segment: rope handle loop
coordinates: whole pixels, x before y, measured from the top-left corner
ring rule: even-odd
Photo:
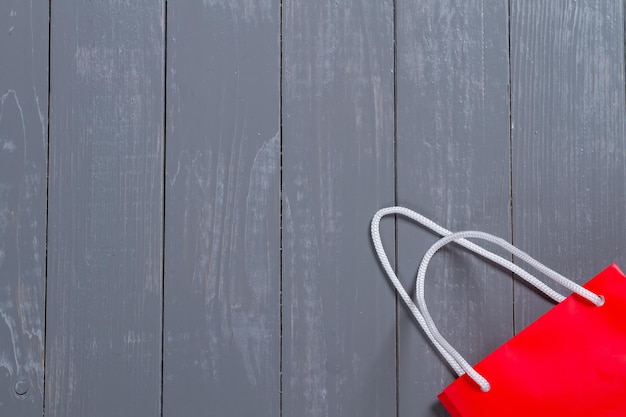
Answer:
[[[595,305],[600,306],[604,303],[604,299],[561,275],[536,260],[529,255],[500,238],[484,232],[468,231],[453,233],[412,210],[402,207],[389,207],[380,210],[374,215],[371,225],[371,233],[374,246],[383,267],[394,287],[430,340],[453,370],[460,376],[466,373],[485,392],[490,390],[490,383],[472,367],[443,337],[438,330],[426,306],[424,290],[425,275],[429,262],[437,251],[447,244],[454,242],[483,257],[513,272],[557,302],[563,301],[565,297],[552,289],[532,275],[511,262],[465,239],[476,238],[491,242],[505,249],[535,269],[543,273],[551,279],[583,297]],[[417,306],[413,302],[396,275],[384,250],[380,236],[379,224],[382,218],[392,214],[399,214],[409,218],[437,233],[444,237],[435,242],[425,254],[420,265],[416,280],[416,296]]]

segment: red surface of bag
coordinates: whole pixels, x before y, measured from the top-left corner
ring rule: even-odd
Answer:
[[[490,392],[483,392],[466,374],[456,380],[439,395],[440,400],[453,417],[528,417],[549,416],[626,417],[626,278],[616,265],[612,265],[587,283],[584,287],[604,297],[604,305],[597,307],[574,293],[480,362],[474,368],[490,381],[491,388]]]

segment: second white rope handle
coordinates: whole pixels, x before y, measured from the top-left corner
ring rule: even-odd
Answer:
[[[472,367],[447,341],[439,332],[426,307],[424,288],[425,275],[429,262],[437,251],[447,244],[454,242],[487,259],[515,273],[557,302],[563,301],[564,297],[530,274],[511,262],[465,239],[466,238],[479,238],[493,243],[509,251],[535,269],[543,273],[551,279],[583,297],[598,306],[603,305],[603,298],[584,288],[547,267],[519,249],[502,239],[484,232],[468,231],[453,233],[419,214],[403,207],[389,207],[378,211],[373,218],[371,225],[371,231],[373,243],[378,256],[389,278],[399,294],[430,340],[444,358],[459,376],[467,373],[480,387],[482,391],[489,391],[490,387],[489,382]],[[425,255],[421,262],[416,281],[416,294],[417,306],[413,302],[397,277],[385,253],[380,236],[379,224],[383,217],[392,214],[399,214],[409,218],[419,223],[444,237],[432,245]]]

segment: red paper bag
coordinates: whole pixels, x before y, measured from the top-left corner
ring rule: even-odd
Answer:
[[[586,417],[626,417],[626,278],[616,265],[612,265],[582,287],[537,261],[505,240],[483,232],[471,231],[453,233],[419,214],[403,207],[391,207],[377,211],[372,221],[371,229],[374,246],[383,267],[398,293],[425,333],[442,356],[460,377],[439,395],[440,400],[453,417],[545,417],[549,416]],[[427,308],[424,287],[426,271],[431,258],[444,246],[453,242],[513,272],[559,303],[547,313],[473,367],[440,334]],[[404,215],[443,236],[426,252],[417,271],[415,304],[394,272],[384,250],[379,231],[381,217],[392,214]],[[466,239],[468,238],[486,240],[505,249],[527,264],[575,293],[566,298],[515,264]]]
[[[475,366],[476,371],[489,380],[491,387],[490,392],[483,392],[466,374],[458,378],[438,396],[452,417],[538,417],[543,416],[592,417],[626,417],[626,278],[616,265],[611,265],[583,287],[605,298],[604,306],[596,307],[574,293],[492,353]]]

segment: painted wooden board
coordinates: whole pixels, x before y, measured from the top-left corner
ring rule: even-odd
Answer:
[[[48,65],[48,3],[39,2],[35,4],[17,0],[9,0],[0,2],[0,265],[0,388],[0,416],[41,416],[43,411],[44,355],[44,319],[46,240],[47,143]]]
[[[507,2],[453,1],[423,1],[397,0],[397,182],[399,203],[415,210],[451,230],[483,230],[506,239],[510,238],[510,193],[508,73]],[[426,278],[426,293],[430,311],[443,334],[473,364],[509,338],[512,333],[512,286],[510,274],[501,271],[457,247],[451,247],[434,258]],[[403,304],[398,306],[399,417],[447,416],[435,396],[456,377],[427,340]],[[398,260],[400,279],[414,292],[416,273],[423,254],[436,239],[434,235],[404,219],[398,222]]]
[[[626,268],[626,166],[624,74],[623,2],[578,0],[547,2],[513,2],[511,13],[513,208],[514,242],[548,265],[580,283],[586,282],[612,262],[617,262]],[[520,330],[553,305],[521,285],[516,285],[516,330]]]
[[[161,315],[163,231],[164,75],[164,2],[143,0],[91,2],[70,1],[52,2],[51,25],[51,73],[49,215],[45,417],[66,416],[156,416],[160,414],[161,396]]]
[[[393,136],[393,1],[366,2],[353,0],[340,2],[329,0],[290,0],[283,5],[283,246],[283,355],[282,368],[283,416],[387,416],[395,414],[395,318],[394,295],[377,263],[369,237],[369,223],[376,210],[394,203]],[[392,255],[394,251],[393,220],[385,223],[385,242]]]
[[[280,412],[280,109],[280,9],[278,1],[224,0],[198,2],[168,0],[166,211],[164,386],[164,415],[255,416],[278,416]]]

